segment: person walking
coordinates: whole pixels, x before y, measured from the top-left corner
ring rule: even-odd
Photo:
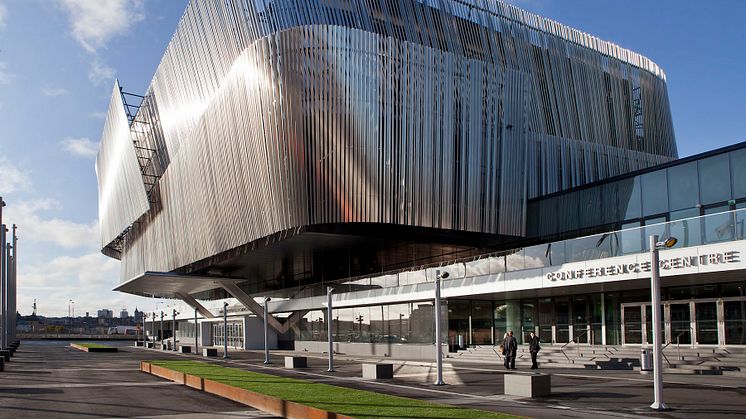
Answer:
[[[511,329],[506,337],[503,343],[504,347],[505,365],[506,369],[515,369],[515,362],[517,351],[517,341],[513,335],[513,331]]]
[[[538,337],[534,332],[530,332],[529,347],[529,351],[531,355],[532,364],[531,369],[538,369],[537,359],[537,355],[540,349],[541,349],[540,345],[540,341]]]
[[[500,354],[503,355],[504,366],[507,368],[509,367],[508,360],[507,356],[505,356],[506,354],[505,344],[508,336],[510,336],[509,335],[507,331],[504,335],[503,340],[499,347]]]

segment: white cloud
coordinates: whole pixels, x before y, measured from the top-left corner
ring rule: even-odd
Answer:
[[[58,201],[51,199],[36,199],[38,200],[20,202],[6,207],[7,219],[22,227],[23,238],[25,242],[40,243],[51,243],[69,249],[79,248],[98,249],[99,245],[99,230],[97,220],[88,224],[78,223],[58,218],[44,218],[40,213],[45,211],[61,209],[61,205]]]
[[[66,151],[76,156],[90,158],[96,157],[99,147],[99,143],[84,137],[78,138],[70,138],[68,137],[61,141],[61,144]]]
[[[19,263],[18,283],[19,311],[23,314],[30,314],[33,301],[36,297],[39,314],[47,316],[66,316],[70,300],[74,301],[75,316],[84,316],[86,311],[95,317],[98,309],[106,308],[111,309],[118,315],[121,308],[127,307],[131,315],[136,304],[143,308],[145,299],[111,291],[119,282],[119,261],[107,257],[97,252],[91,252],[70,256],[59,256],[41,263]]]
[[[0,196],[6,195],[21,190],[30,189],[32,185],[30,178],[27,173],[22,170],[9,160],[1,155],[0,158]]]
[[[144,19],[144,9],[142,0],[108,0],[104,1],[88,0],[58,0],[68,16],[72,36],[81,46],[89,52],[94,53],[101,48],[105,48],[107,44],[113,37],[127,33],[132,26]]]
[[[6,85],[10,84],[13,78],[13,75],[8,71],[8,67],[6,62],[0,62],[0,85]]]
[[[91,64],[88,76],[89,80],[96,85],[101,85],[110,83],[114,78],[115,74],[115,70],[107,65],[98,58],[95,58]]]
[[[68,90],[64,88],[63,88],[44,87],[40,89],[40,91],[43,96],[53,97],[57,96],[61,96],[69,94]]]
[[[7,9],[4,4],[0,3],[0,30],[4,29],[6,25],[7,17]]]

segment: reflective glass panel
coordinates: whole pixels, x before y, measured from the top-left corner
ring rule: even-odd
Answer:
[[[734,226],[734,216],[733,212],[729,211],[727,206],[712,208],[704,210],[706,217],[703,217],[705,243],[714,243],[733,240],[735,231]]]
[[[678,241],[674,247],[676,248],[692,246],[696,246],[702,244],[701,237],[701,221],[698,208],[693,208],[684,210],[672,212],[670,215],[671,221],[669,224],[669,233],[671,237],[675,237]]]
[[[700,202],[698,193],[699,189],[698,181],[697,162],[691,162],[689,163],[675,166],[668,168],[669,205],[671,211],[693,207]]]
[[[731,198],[729,156],[726,154],[715,156],[704,159],[698,161],[700,177],[700,194],[703,205],[725,201]]]
[[[746,198],[746,148],[734,151],[730,153],[731,163],[731,173],[732,179],[733,197],[737,199],[742,198]]]
[[[660,170],[648,173],[641,176],[643,217],[668,212],[668,193],[667,176],[665,170]]]
[[[617,196],[620,207],[623,208],[624,219],[636,219],[641,217],[641,196],[640,177],[637,176],[632,179],[627,179],[617,182]]]

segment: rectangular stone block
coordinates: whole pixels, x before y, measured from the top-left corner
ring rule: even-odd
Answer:
[[[181,346],[180,347],[180,352],[182,353],[189,354],[192,352],[191,348],[192,347],[187,345],[183,345]]]
[[[217,349],[213,348],[203,348],[202,352],[204,357],[214,357],[218,356]]]
[[[140,341],[136,341],[135,344],[136,347],[140,347],[143,346],[144,342]]]
[[[154,342],[146,342],[147,349],[148,348],[152,348],[150,349],[154,348]]]
[[[285,368],[307,368],[307,357],[295,356],[285,356]]]
[[[169,344],[163,343],[161,344],[160,345],[160,349],[165,351],[169,350],[168,345]]]
[[[377,363],[375,364],[363,364],[363,378],[368,379],[393,379],[393,364]]]
[[[504,374],[504,382],[505,394],[515,396],[532,398],[549,396],[551,393],[551,376],[548,374],[513,374]]]

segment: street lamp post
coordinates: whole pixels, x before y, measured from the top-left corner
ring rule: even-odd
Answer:
[[[333,287],[327,287],[327,323],[328,345],[328,372],[334,372],[333,353],[333,333],[332,317],[333,313],[332,302]]]
[[[164,348],[164,340],[165,336],[163,322],[164,317],[164,313],[161,309],[160,316],[160,334],[161,350],[165,349]]]
[[[172,320],[173,340],[173,351],[177,352],[176,337],[175,333],[176,331],[176,316],[181,313],[176,311],[175,307],[172,312],[173,314]]]
[[[438,386],[444,385],[442,367],[442,353],[441,338],[442,334],[441,327],[441,279],[445,279],[449,276],[448,272],[443,272],[442,275],[440,270],[436,270],[435,293],[434,306],[435,328],[436,359],[437,373],[437,378],[434,384]]]
[[[194,354],[198,354],[198,332],[199,328],[197,315],[198,311],[196,307],[194,310],[195,331],[195,347]]]
[[[649,244],[651,260],[651,300],[653,319],[653,357],[654,379],[654,401],[650,407],[656,410],[667,410],[668,408],[662,400],[663,384],[662,357],[661,334],[661,312],[660,279],[659,248],[671,248],[676,244],[677,239],[672,237],[660,243],[656,234],[649,237]]]
[[[224,328],[223,332],[224,348],[224,354],[223,358],[225,359],[229,358],[228,354],[227,335],[228,334],[227,327],[227,313],[228,303],[224,301],[223,308],[223,324]]]
[[[268,321],[269,314],[268,303],[271,299],[270,297],[265,297],[264,302],[264,347],[265,357],[264,364],[270,364],[268,342],[269,338]]]

